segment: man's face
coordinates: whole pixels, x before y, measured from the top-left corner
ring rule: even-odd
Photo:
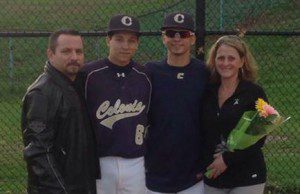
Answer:
[[[58,37],[56,47],[54,52],[50,49],[47,50],[47,52],[48,58],[51,64],[59,71],[72,80],[76,79],[76,75],[81,68],[82,68],[84,63],[83,42],[81,36],[67,35],[63,34]]]
[[[107,37],[107,45],[109,48],[109,58],[111,62],[115,64],[120,66],[124,66],[128,64],[134,55],[137,50],[139,44],[139,40],[137,35],[135,33],[129,32],[125,32],[121,31],[123,32],[118,32],[114,34],[110,37]]]
[[[163,42],[164,44],[167,48],[169,53],[173,55],[177,55],[190,54],[191,46],[195,44],[195,36],[193,32],[187,30],[173,29],[166,29],[163,33]]]

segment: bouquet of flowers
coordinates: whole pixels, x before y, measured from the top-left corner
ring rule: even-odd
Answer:
[[[275,129],[285,122],[290,119],[290,117],[286,118],[282,116],[270,105],[263,100],[264,99],[259,98],[256,102],[256,111],[245,111],[235,128],[231,131],[226,141],[222,140],[221,144],[217,145],[216,152],[221,152],[229,151],[234,152],[234,150],[242,150],[254,144],[262,138],[270,133]],[[210,177],[211,170],[209,170],[204,174],[208,177]]]

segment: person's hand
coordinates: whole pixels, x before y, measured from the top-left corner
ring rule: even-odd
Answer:
[[[211,170],[211,173],[209,178],[215,179],[216,178],[221,174],[227,169],[227,166],[224,161],[221,153],[216,153],[218,154],[214,154],[214,160],[207,168],[207,170]]]

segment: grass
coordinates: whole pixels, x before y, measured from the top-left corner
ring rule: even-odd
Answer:
[[[299,139],[288,137],[284,138],[285,134],[282,136],[278,135],[274,136],[276,140],[272,144],[272,141],[265,146],[264,150],[266,161],[268,165],[268,185],[278,190],[279,188],[286,193],[295,193],[299,192],[300,178],[300,172],[299,174],[300,165],[298,161],[300,156],[299,150],[295,147],[297,147],[297,140],[299,143]]]
[[[0,138],[0,151],[1,155],[0,160],[0,193],[24,193],[25,191],[26,178],[25,165],[24,161],[22,159],[22,151],[23,147],[21,137],[21,131],[19,127],[20,123],[20,101],[16,99],[6,99],[5,101],[1,100],[0,103]]]
[[[279,30],[290,30],[299,30],[300,25],[299,12],[299,5],[296,1],[290,0],[264,0],[266,1],[256,0],[248,1],[242,0],[217,0],[219,1],[207,1],[207,9],[212,13],[208,13],[206,18],[207,30],[212,30],[221,29],[222,25],[224,30],[229,30],[236,29],[239,25],[251,31],[258,30],[272,30],[270,31]],[[221,5],[221,1],[223,1],[223,8]],[[223,26],[221,22],[221,21],[223,21]]]
[[[268,185],[277,193],[300,193],[300,170],[299,161],[300,157],[299,142],[300,117],[299,80],[300,70],[298,66],[300,49],[299,44],[299,37],[265,36],[246,36],[246,40],[254,54],[260,67],[260,78],[259,82],[264,88],[269,98],[270,102],[282,112],[293,118],[277,132],[272,134],[271,141],[266,144],[264,150],[268,167]],[[17,0],[12,1],[2,0],[0,4],[0,31],[15,30],[19,31],[28,30],[44,30],[51,31],[63,27],[74,28],[80,30],[105,30],[109,17],[117,13],[128,13],[139,17],[142,29],[146,31],[156,31],[160,28],[164,14],[174,11],[187,11],[195,15],[195,0],[182,1],[178,0],[169,1],[163,0],[144,0],[140,1],[130,0],[125,1],[109,0],[91,0],[87,1],[73,0],[60,1],[56,0],[33,0],[29,1]],[[20,106],[22,97],[28,85],[42,72],[46,55],[47,38],[41,37],[39,38],[13,38],[11,43],[9,38],[0,38],[0,154],[0,193],[25,193],[26,175],[25,165],[22,159],[22,144],[20,126]],[[247,30],[299,30],[300,22],[297,12],[299,5],[296,1],[268,0],[264,1],[256,0],[226,0],[224,6],[224,29],[230,30],[242,25]],[[160,37],[141,37],[141,43],[135,59],[142,63],[152,60],[157,60],[165,56],[166,52]],[[86,62],[107,56],[107,51],[104,37],[85,37],[85,44]],[[206,1],[207,30],[220,30],[220,1]],[[206,36],[206,50],[216,40],[217,36]],[[9,43],[13,44],[13,68],[10,67],[9,54]]]
[[[0,14],[2,18],[0,22],[1,30],[51,30],[63,27],[69,27],[81,30],[105,30],[110,16],[114,14],[124,13],[139,16],[143,16],[156,10],[162,10],[180,2],[176,7],[178,10],[186,10],[194,2],[193,0],[183,1],[174,0],[170,1],[162,0],[152,0],[148,1],[144,0],[140,1],[132,0],[121,1],[115,0],[90,0],[86,1],[76,0],[67,0],[63,1],[57,0],[33,0],[25,2],[21,0],[14,0],[13,2],[6,0],[2,0],[0,4],[4,9],[0,9]],[[156,22],[159,17],[159,22],[163,18],[160,12],[153,19],[153,14],[149,16],[150,21],[149,25],[142,25],[143,30],[151,28],[157,30],[156,26],[161,24]]]

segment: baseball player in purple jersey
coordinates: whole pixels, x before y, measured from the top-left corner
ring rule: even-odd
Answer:
[[[145,151],[144,140],[145,131],[147,127],[147,116],[151,92],[151,83],[144,71],[143,67],[131,60],[138,47],[139,41],[139,23],[137,19],[133,17],[125,15],[116,15],[111,18],[108,27],[108,35],[106,40],[109,50],[109,54],[107,58],[87,64],[84,70],[86,73],[86,78],[85,87],[87,104],[92,124],[95,130],[98,146],[98,153],[101,170],[101,178],[97,183],[97,192],[103,194],[143,194],[146,192],[145,181],[144,156]]]

